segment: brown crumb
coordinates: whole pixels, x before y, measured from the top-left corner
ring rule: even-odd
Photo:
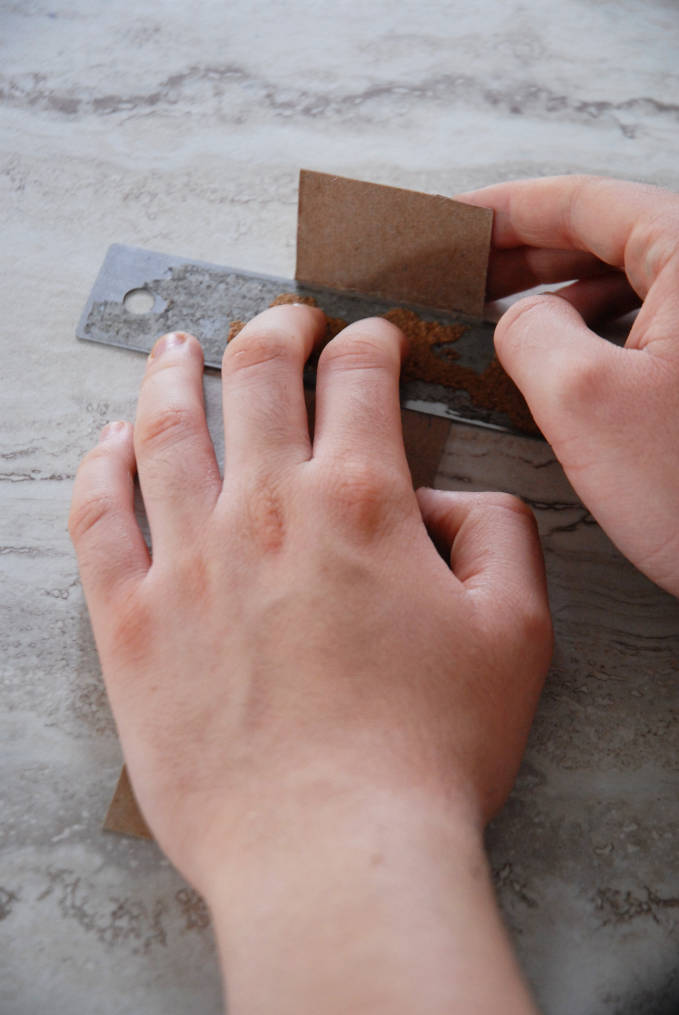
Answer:
[[[239,320],[235,320],[230,323],[228,336],[227,339],[227,343],[229,342],[238,335],[245,325],[245,322]]]
[[[312,297],[306,297],[293,293],[282,293],[275,298],[270,304],[270,307],[274,307],[282,305],[297,304],[301,304],[313,307],[317,306],[317,301]]]

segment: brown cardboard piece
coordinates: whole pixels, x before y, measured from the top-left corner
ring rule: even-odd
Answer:
[[[296,278],[300,281],[331,288],[353,290],[372,295],[480,316],[483,309],[493,212],[458,203],[450,199],[302,170],[300,179]],[[448,419],[402,410],[404,442],[414,487],[433,485],[451,425]],[[127,769],[123,767],[104,825],[104,829],[145,838],[153,838],[136,802]],[[307,404],[313,405],[313,394]]]
[[[119,779],[104,822],[104,829],[129,835],[151,839],[152,835],[144,818],[141,813],[132,788],[126,766],[122,767]]]
[[[449,198],[304,170],[300,172],[296,278],[306,283],[445,310],[457,310],[479,318],[483,312],[493,215],[491,210],[467,205]]]

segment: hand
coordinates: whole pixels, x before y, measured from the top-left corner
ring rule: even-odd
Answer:
[[[495,333],[496,350],[503,365],[522,391],[537,423],[552,446],[576,492],[621,551],[654,582],[679,596],[679,196],[650,186],[586,177],[564,177],[495,185],[460,197],[464,201],[495,209],[495,217],[488,294],[491,300],[541,284],[577,279],[554,295],[533,295],[515,303],[500,320]],[[623,314],[644,301],[623,349],[604,340],[587,327],[602,318]]]
[[[401,436],[398,381],[404,338],[384,320],[362,321],[347,328],[324,348],[318,365],[314,440],[310,441],[302,382],[302,366],[325,331],[321,312],[288,305],[268,311],[249,323],[226,349],[222,372],[226,460],[223,484],[207,430],[202,399],[202,352],[194,337],[165,335],[151,353],[141,390],[136,425],[111,424],[78,470],[70,523],[105,679],[135,791],[147,821],[166,853],[217,909],[225,893],[231,918],[250,870],[254,882],[293,854],[280,885],[309,884],[320,839],[329,863],[349,863],[343,841],[378,835],[389,813],[398,829],[386,854],[433,824],[473,841],[511,789],[550,656],[551,636],[542,560],[530,511],[507,495],[462,495],[412,489]],[[135,461],[152,534],[151,561],[132,511]],[[437,552],[422,519],[453,568]],[[246,905],[240,930],[253,918]]]

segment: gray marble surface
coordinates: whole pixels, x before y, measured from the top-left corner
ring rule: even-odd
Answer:
[[[73,330],[105,251],[114,240],[289,277],[294,269],[297,172],[301,166],[447,194],[504,178],[585,170],[679,187],[679,13],[675,0],[557,0],[490,2],[322,3],[288,0],[148,4],[5,0],[0,1],[0,288],[2,303],[2,426],[0,430],[0,647],[2,780],[0,784],[0,1011],[6,1015],[219,1012],[220,980],[206,910],[151,844],[101,834],[100,825],[118,772],[120,753],[104,694],[65,521],[77,462],[108,418],[132,416],[143,363],[133,354],[75,343]],[[623,561],[578,502],[546,445],[460,426],[453,428],[438,480],[443,488],[506,488],[526,498],[536,510],[546,554],[557,638],[554,662],[516,790],[488,836],[501,903],[525,968],[547,1015],[671,1015],[679,1010],[679,607]],[[218,416],[218,378],[206,378],[211,419]]]

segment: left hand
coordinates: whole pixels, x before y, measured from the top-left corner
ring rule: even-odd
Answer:
[[[501,183],[459,198],[494,210],[493,244],[488,279],[488,297],[494,299],[541,284],[576,279],[553,294],[533,294],[513,304],[495,327],[495,346],[501,363],[521,390],[536,421],[553,448],[576,492],[608,535],[636,567],[663,588],[679,597],[679,195],[647,185],[592,177],[569,176]],[[643,303],[622,348],[592,331],[598,323],[624,314]]]

